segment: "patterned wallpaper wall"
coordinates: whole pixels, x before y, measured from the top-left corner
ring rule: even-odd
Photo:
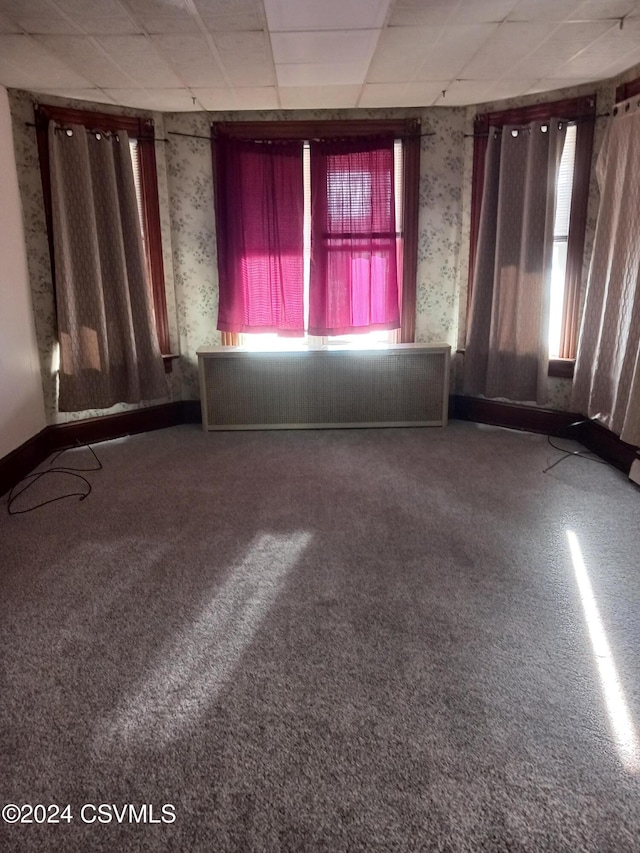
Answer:
[[[167,399],[198,399],[197,347],[218,344],[221,338],[216,330],[217,306],[217,276],[212,171],[209,132],[211,121],[325,119],[419,117],[422,123],[419,212],[416,337],[419,342],[451,344],[453,349],[464,346],[473,145],[471,137],[475,112],[549,100],[549,93],[526,98],[466,108],[262,112],[240,113],[189,113],[153,114],[157,137],[156,150],[168,310],[172,351],[181,353],[169,378]],[[47,417],[49,424],[106,413],[97,411],[61,415],[57,413],[56,340],[54,301],[35,133],[33,107],[36,96],[26,92],[10,91],[16,157],[25,223],[27,251]],[[639,66],[614,81],[553,93],[553,99],[597,92],[599,114],[611,110],[616,84],[640,75]],[[584,280],[587,274],[598,204],[597,185],[592,175],[586,242]],[[571,381],[555,379],[550,380],[550,407],[568,409]],[[43,102],[132,115],[149,115],[141,111],[46,97]],[[460,389],[464,358],[454,358],[453,388]],[[606,119],[597,120],[594,162],[606,127]],[[136,407],[119,405],[108,412],[121,411]]]

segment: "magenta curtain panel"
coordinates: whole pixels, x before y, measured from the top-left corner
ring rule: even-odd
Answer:
[[[309,333],[315,335],[336,335],[380,329],[394,329],[400,326],[393,166],[394,162],[394,141],[390,138],[382,140],[323,140],[310,142],[312,207],[311,256],[309,295]]]
[[[285,335],[302,336],[304,331],[303,262],[303,142],[298,140],[270,142],[243,141],[221,136],[216,140],[216,205],[219,293],[218,330],[225,332],[277,332]]]

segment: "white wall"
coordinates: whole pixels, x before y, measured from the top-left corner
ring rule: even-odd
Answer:
[[[0,87],[0,459],[45,427],[45,414],[28,273],[21,205],[16,171],[9,104],[6,89]]]

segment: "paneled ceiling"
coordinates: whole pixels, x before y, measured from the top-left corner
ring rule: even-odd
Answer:
[[[0,0],[0,84],[65,97],[164,111],[463,105],[566,87],[611,77],[640,62],[640,0]]]

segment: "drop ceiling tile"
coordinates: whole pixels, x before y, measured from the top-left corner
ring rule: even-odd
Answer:
[[[279,107],[276,87],[245,87],[234,89],[222,87],[211,87],[209,88],[196,88],[192,90],[194,95],[203,108],[209,111],[245,110],[273,110]]]
[[[108,89],[107,93],[117,103],[123,106],[160,111],[190,111],[197,110],[199,106],[193,104],[193,99],[189,90],[183,88],[147,89],[142,88],[138,89]]]
[[[0,57],[8,63],[23,71],[36,81],[49,87],[74,87],[82,88],[91,87],[91,81],[74,71],[61,60],[34,39],[26,35],[1,35],[0,40]]]
[[[51,13],[52,7],[48,0],[0,0],[0,13],[4,14],[11,19],[15,19],[18,15],[23,14],[29,17],[35,17]]]
[[[536,22],[553,20],[560,21],[573,19],[582,4],[581,0],[520,0],[509,15],[508,21],[531,22]]]
[[[16,16],[15,21],[19,24],[22,29],[30,34],[71,34],[81,32],[80,28],[62,16],[54,13],[45,16],[31,17],[23,15]]]
[[[55,54],[75,71],[81,74],[95,86],[108,88],[115,87],[125,87],[132,84],[133,80],[98,47],[86,36],[43,35],[34,37],[41,44]]]
[[[540,47],[559,27],[558,22],[535,23],[514,23],[508,22],[499,26],[493,35],[484,43],[479,51],[462,70],[459,76],[465,79],[488,80],[511,74],[514,65]],[[539,79],[539,72],[530,79]]]
[[[458,4],[445,0],[438,0],[426,3],[422,0],[401,0],[394,7],[388,24],[393,27],[436,26],[477,23],[493,23],[500,22],[506,18],[516,5],[517,0],[467,0]]]
[[[342,61],[348,57],[350,63],[363,60],[368,62],[376,46],[379,30],[368,30],[352,31],[335,31],[271,33],[271,42],[275,64],[298,63],[330,63],[334,61]]]
[[[555,32],[538,47],[514,63],[512,73],[516,76],[525,78],[539,74],[541,70],[548,76],[552,76],[554,71],[570,60],[583,54],[591,45],[611,28],[610,22],[600,22],[583,23],[562,23]]]
[[[103,34],[125,34],[140,33],[140,27],[117,0],[55,0],[56,8],[75,23],[82,31],[92,35]]]
[[[273,32],[299,30],[305,31],[380,28],[385,22],[391,0],[320,0],[268,0],[264,0],[264,4],[269,28]]]
[[[227,32],[214,34],[214,40],[219,52],[223,66],[228,78],[233,85],[245,87],[258,86],[267,86],[275,84],[275,74],[268,37],[264,32]]]
[[[20,33],[21,31],[18,25],[14,23],[7,18],[0,14],[0,34]]]
[[[366,83],[359,103],[360,107],[370,108],[379,107],[392,107],[429,106],[440,96],[442,91],[448,86],[448,81],[434,81],[429,82],[402,84]]]
[[[611,18],[620,18],[640,11],[640,4],[635,0],[583,0],[580,9],[580,14],[581,20],[593,20]]]
[[[280,98],[283,109],[328,109],[351,108],[356,107],[361,88],[359,85],[340,85],[336,86],[314,86],[280,87]]]
[[[383,29],[371,62],[367,78],[368,82],[399,82],[413,79],[425,60],[427,53],[437,41],[442,32],[441,28],[434,27],[404,28]]]
[[[195,0],[196,7],[207,28],[212,32],[218,32],[242,30],[255,30],[264,29],[266,20],[263,6],[256,0]]]
[[[111,58],[119,66],[142,87],[176,89],[180,87],[181,82],[167,62],[159,53],[151,39],[145,36],[101,36],[96,39]]]
[[[508,17],[511,21],[537,21],[552,20],[577,21],[582,22],[586,21],[619,18],[637,8],[638,4],[632,0],[520,0]]]
[[[197,35],[168,35],[152,36],[153,41],[184,84],[189,87],[214,87],[224,85],[225,81],[223,73],[211,52],[209,45],[205,37],[201,34]]]
[[[367,62],[335,62],[331,63],[313,63],[277,65],[276,70],[277,79],[279,86],[295,87],[306,86],[316,87],[328,86],[360,84],[364,82],[367,69]]]
[[[389,20],[389,27],[440,27],[446,24],[450,18],[455,5],[449,0],[432,0],[426,4],[423,0],[397,0],[392,10]]]
[[[37,82],[36,78],[30,74],[28,70],[22,67],[19,68],[7,61],[0,55],[0,85],[7,88],[28,89],[32,89]]]
[[[58,97],[98,103],[116,104],[116,102],[104,91],[100,88],[62,88],[52,89],[39,87],[33,90],[40,94],[54,95]]]
[[[529,91],[537,81],[532,79],[528,80],[506,79],[497,81],[483,80],[454,80],[447,88],[444,96],[440,96],[436,102],[436,106],[456,106],[491,102],[519,96]]]

